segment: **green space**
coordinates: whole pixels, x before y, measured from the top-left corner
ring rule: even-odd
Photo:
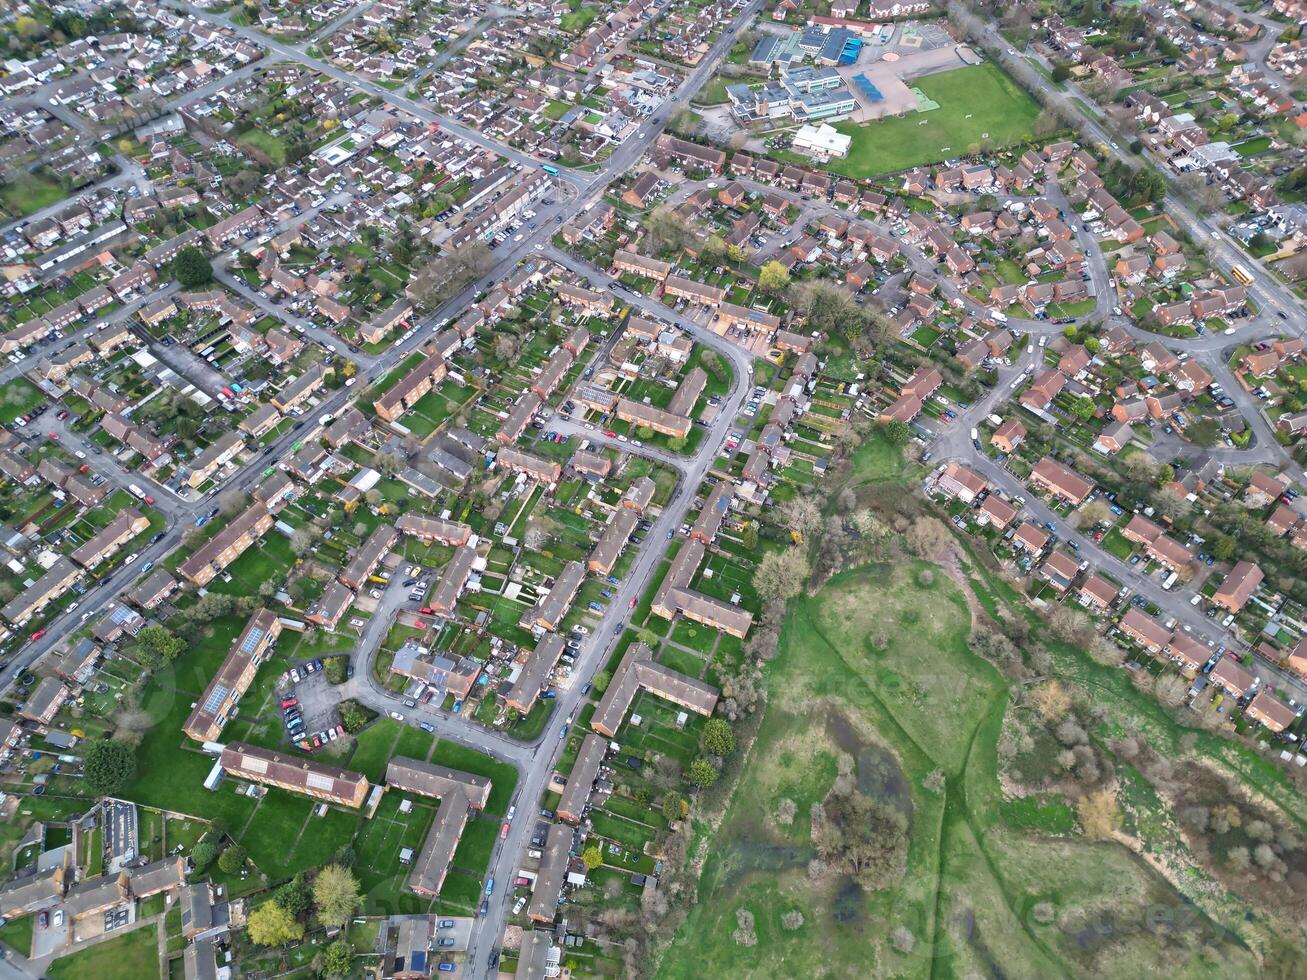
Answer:
[[[27,956],[31,952],[35,915],[28,915],[6,922],[0,929],[0,942],[4,943],[22,955]]]
[[[578,5],[560,18],[559,26],[562,31],[572,34],[579,34],[585,31],[598,16],[600,12],[598,8],[587,5]]]
[[[849,570],[791,601],[776,657],[766,668],[768,700],[749,759],[718,829],[699,835],[705,855],[696,903],[660,965],[659,976],[714,975],[741,977],[806,974],[819,954],[822,976],[1139,976],[1162,972],[1215,977],[1258,972],[1251,952],[1239,937],[1213,924],[1178,888],[1124,846],[1079,834],[1073,800],[1058,792],[1008,798],[1000,786],[1000,770],[1014,750],[1000,748],[1009,727],[1029,723],[1032,709],[1014,699],[1014,684],[981,654],[974,616],[999,615],[1000,604],[1020,599],[1006,583],[951,576],[939,565],[903,560]],[[901,874],[868,883],[845,867],[812,870],[819,851],[814,804],[828,804],[841,779],[906,818],[908,839]],[[1147,703],[1120,672],[1088,681],[1083,651],[1047,640],[1055,656],[1052,672],[1114,710],[1104,724]],[[875,437],[854,453],[849,481],[860,501],[884,501],[909,479],[899,451]],[[1186,920],[1187,930],[1159,943],[1157,932],[1127,926],[1153,914]],[[1148,739],[1176,738],[1175,727],[1147,726]]]
[[[157,926],[137,928],[117,938],[106,941],[53,961],[44,973],[51,980],[82,980],[91,976],[99,980],[138,980],[145,977],[158,977],[160,969]]]
[[[28,413],[45,399],[42,393],[25,378],[17,377],[0,386],[0,421],[7,425],[12,423],[18,416]]]
[[[918,87],[940,107],[927,113],[910,113],[901,117],[887,118],[864,124],[842,121],[834,126],[854,138],[847,157],[830,160],[826,169],[848,176],[862,178],[897,172],[976,151],[984,143],[997,148],[1022,143],[1031,139],[1031,125],[1038,114],[1039,106],[995,64],[987,63],[930,75],[919,80]]]
[[[282,139],[257,128],[250,128],[239,134],[238,141],[265,155],[277,166],[285,165],[287,148],[285,143]]]
[[[26,216],[54,204],[63,198],[67,193],[58,181],[38,173],[27,172],[18,175],[0,187],[0,199],[8,212],[16,216]]]

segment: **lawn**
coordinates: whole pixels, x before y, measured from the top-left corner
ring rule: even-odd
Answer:
[[[238,141],[260,152],[266,156],[277,166],[283,166],[286,161],[286,146],[283,140],[262,130],[251,128],[240,134]]]
[[[941,107],[925,113],[913,112],[898,118],[886,118],[862,125],[846,121],[835,123],[836,129],[854,137],[847,157],[827,163],[828,170],[858,178],[896,172],[973,152],[985,138],[996,148],[1027,142],[1031,137],[1031,127],[1040,107],[994,64],[987,63],[931,75],[917,80],[915,85]]]
[[[703,106],[713,106],[725,104],[728,100],[726,88],[726,80],[720,77],[714,77],[700,89],[693,99],[695,104]]]
[[[36,405],[44,400],[42,393],[26,379],[19,377],[11,380],[0,387],[0,421],[7,425],[12,423],[15,418],[32,410]]]
[[[34,927],[35,915],[29,915],[6,922],[0,929],[0,940],[22,955],[27,956],[31,953]]]
[[[583,5],[575,8],[560,18],[559,27],[562,31],[571,34],[580,34],[599,16],[599,10],[595,7]]]
[[[24,173],[0,187],[0,198],[8,211],[17,216],[26,216],[58,202],[66,193],[60,184],[54,180],[36,173]]]
[[[101,943],[52,962],[44,974],[52,980],[80,980],[93,976],[99,980],[138,980],[145,977],[158,977],[160,970],[157,936],[157,926],[134,929],[118,938]]]

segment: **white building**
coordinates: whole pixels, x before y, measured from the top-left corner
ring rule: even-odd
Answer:
[[[815,159],[824,160],[834,157],[845,157],[851,144],[851,136],[839,132],[832,126],[823,123],[816,125],[804,125],[795,134],[791,148],[796,152],[805,154]]]

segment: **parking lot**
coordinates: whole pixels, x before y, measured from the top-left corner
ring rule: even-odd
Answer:
[[[39,916],[33,932],[33,954],[32,958],[37,959],[49,955],[66,947],[70,940],[69,923],[56,915],[54,909],[46,911],[47,923],[45,929],[40,926]],[[56,918],[60,918],[60,923],[56,924]]]
[[[306,741],[309,748],[318,747],[313,744],[315,736],[321,745],[325,741],[333,741],[340,736],[336,706],[339,699],[333,685],[328,682],[318,660],[286,673],[277,687],[283,723],[288,737],[303,748]]]

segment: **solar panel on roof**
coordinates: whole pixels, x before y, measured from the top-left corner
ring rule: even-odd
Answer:
[[[249,654],[253,652],[266,634],[265,629],[258,627],[253,627],[248,632],[240,648],[242,653]]]
[[[229,693],[229,688],[225,685],[220,684],[215,686],[206,699],[203,706],[203,711],[208,714],[217,714],[221,706]]]
[[[333,778],[314,772],[309,772],[306,777],[306,784],[312,787],[324,791],[334,791],[335,786],[335,782]]]

